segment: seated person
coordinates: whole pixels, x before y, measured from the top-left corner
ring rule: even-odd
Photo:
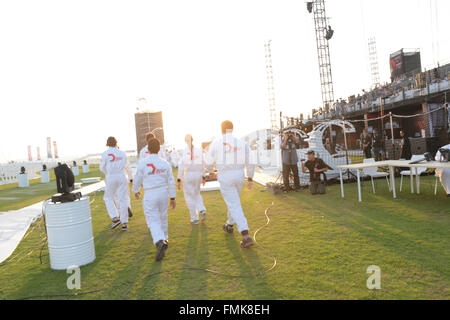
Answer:
[[[321,175],[328,171],[329,168],[322,159],[315,157],[315,154],[313,150],[307,152],[308,161],[302,163],[302,169],[303,173],[307,173],[308,170],[310,174],[310,190],[312,194],[325,194],[325,185],[321,181]]]

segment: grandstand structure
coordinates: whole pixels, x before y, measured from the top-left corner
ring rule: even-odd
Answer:
[[[364,128],[371,133],[375,127],[381,132],[385,132],[386,136],[393,141],[400,139],[400,131],[403,130],[414,141],[413,146],[420,146],[412,152],[418,154],[426,151],[435,152],[436,147],[448,144],[450,131],[449,130],[450,117],[448,109],[448,100],[450,96],[450,63],[433,68],[430,70],[405,73],[398,76],[390,83],[379,86],[371,90],[334,102],[332,107],[328,110],[321,109],[313,111],[309,123],[311,127],[318,123],[335,119],[343,119],[354,122],[357,130],[356,134],[349,142],[352,148],[357,149],[359,144],[359,137]],[[394,154],[396,150],[391,150]]]

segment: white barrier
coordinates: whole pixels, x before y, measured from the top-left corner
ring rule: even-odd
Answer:
[[[28,175],[27,173],[23,173],[18,175],[18,184],[19,188],[24,188],[29,187],[29,182]]]
[[[50,175],[49,171],[42,171],[40,172],[41,178],[41,183],[49,183],[50,181]]]

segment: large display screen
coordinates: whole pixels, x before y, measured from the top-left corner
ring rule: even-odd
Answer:
[[[399,78],[405,75],[412,76],[416,74],[421,72],[421,58],[420,51],[416,50],[414,51],[408,52],[403,49],[390,55],[390,62],[391,80],[394,81]]]

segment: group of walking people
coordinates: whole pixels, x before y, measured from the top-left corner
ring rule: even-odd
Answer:
[[[105,175],[105,188],[104,201],[111,220],[110,230],[122,225],[122,231],[128,230],[128,219],[131,212],[128,182],[132,184],[132,191],[138,200],[141,196],[141,189],[144,193],[142,202],[146,221],[156,248],[156,261],[162,260],[168,247],[169,242],[168,227],[168,208],[176,209],[176,188],[183,189],[185,201],[188,208],[191,224],[195,225],[206,220],[206,209],[200,194],[201,185],[206,183],[205,175],[217,169],[221,193],[228,210],[226,223],[222,227],[223,231],[232,235],[235,226],[243,238],[240,244],[241,248],[249,248],[255,244],[249,234],[249,227],[241,205],[240,194],[246,179],[250,189],[252,185],[255,166],[250,159],[250,150],[247,144],[233,136],[233,123],[225,120],[221,125],[222,137],[213,142],[206,153],[194,146],[192,135],[186,135],[185,140],[187,147],[182,151],[178,166],[177,182],[175,181],[171,165],[164,159],[164,155],[160,149],[160,142],[151,132],[146,135],[147,144],[139,153],[139,161],[134,178],[131,171],[126,154],[117,147],[117,140],[113,137],[109,137],[107,141],[107,149],[102,155],[100,169]]]

